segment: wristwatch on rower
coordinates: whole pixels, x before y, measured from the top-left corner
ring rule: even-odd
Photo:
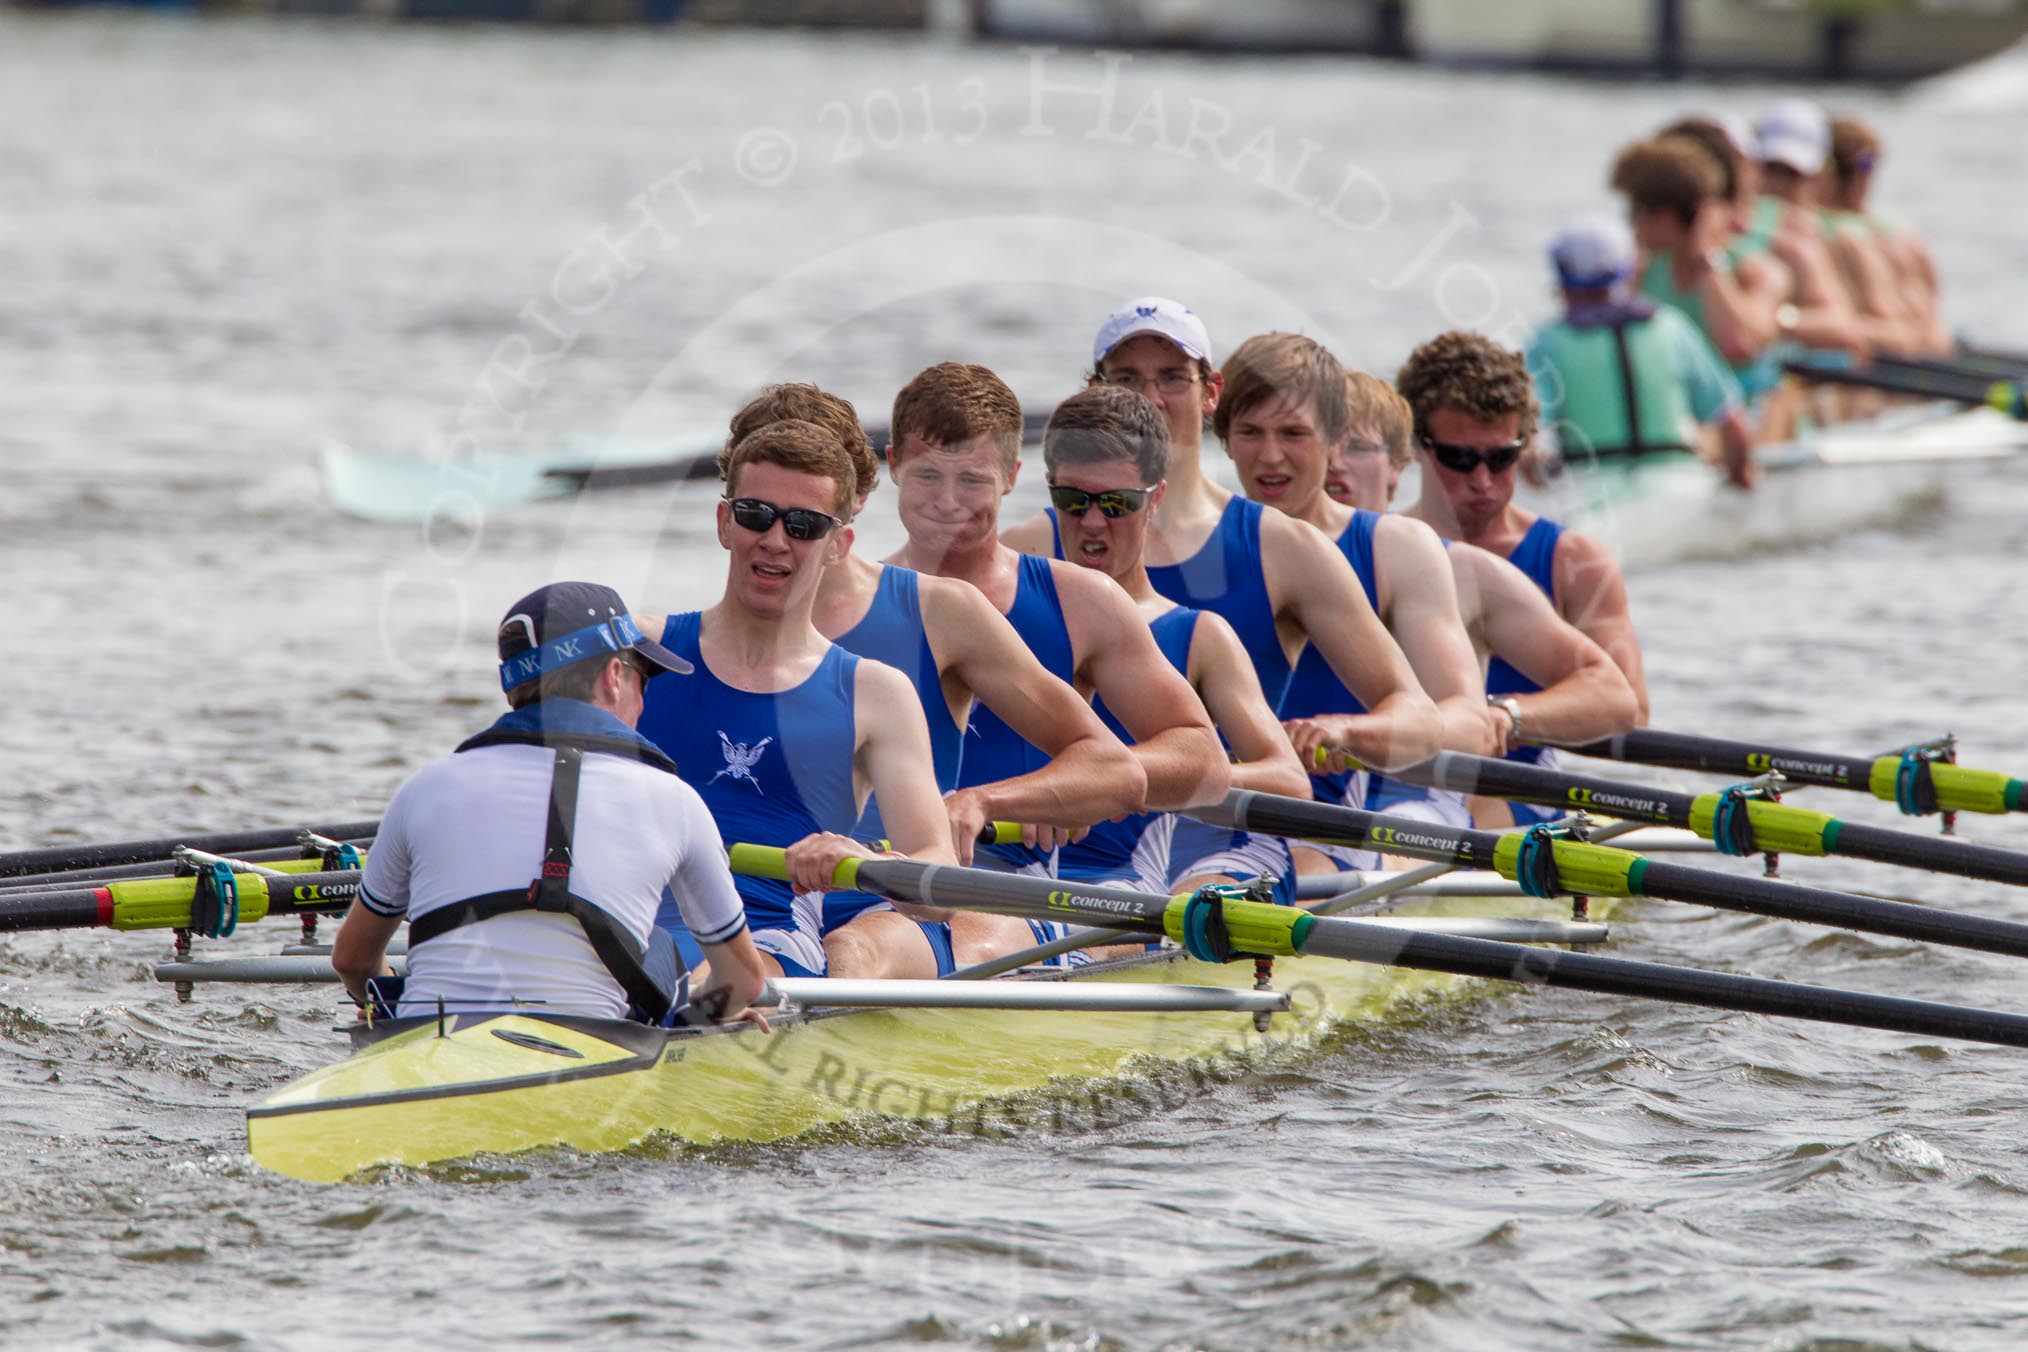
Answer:
[[[1510,726],[1506,741],[1510,746],[1520,741],[1523,719],[1517,700],[1511,697],[1487,694],[1487,706],[1504,710],[1509,720]]]

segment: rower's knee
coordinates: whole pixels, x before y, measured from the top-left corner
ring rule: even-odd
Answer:
[[[1032,945],[1036,942],[1033,931],[1024,920],[976,913],[961,913],[951,920],[951,939],[954,962],[961,968],[989,961]]]
[[[855,921],[833,931],[823,940],[828,976],[840,978],[863,978],[878,975],[878,947]]]
[[[932,979],[938,975],[936,957],[918,923],[894,911],[884,910],[864,913],[824,938],[828,975],[841,978]]]

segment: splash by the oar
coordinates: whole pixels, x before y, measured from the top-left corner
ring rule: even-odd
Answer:
[[[1201,960],[1219,961],[1257,956],[1306,955],[1699,1005],[1707,1007],[2028,1048],[2028,1017],[1993,1011],[1461,937],[1404,931],[1357,920],[1318,916],[1296,908],[1224,898],[1209,891],[1169,898],[1118,887],[1088,885],[896,859],[852,860],[839,865],[835,884],[920,904],[1064,921],[1136,933],[1168,935]],[[734,871],[779,879],[787,874],[781,849],[735,843],[730,852]]]
[[[1994,814],[2028,810],[2028,784],[2005,773],[1972,768],[1938,759],[1923,747],[1896,754],[1861,757],[1787,749],[1760,742],[1736,741],[1638,728],[1600,741],[1569,747],[1579,755],[1750,778],[1776,771],[1796,783],[1865,792],[1897,805],[1908,815],[1963,811]]]
[[[1437,788],[1584,811],[1641,822],[1687,828],[1729,854],[1839,855],[2018,885],[2028,885],[2028,853],[1847,822],[1830,815],[1757,796],[1746,786],[1697,795],[1553,770],[1530,764],[1445,752],[1425,763],[1397,772],[1400,779]]]
[[[2014,956],[2028,956],[2028,925],[1652,860],[1625,850],[1566,838],[1545,827],[1499,834],[1420,822],[1333,805],[1236,790],[1216,807],[1192,810],[1190,815],[1217,825],[1494,870],[1532,895],[1648,896]]]

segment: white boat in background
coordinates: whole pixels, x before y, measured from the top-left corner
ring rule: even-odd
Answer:
[[[2006,457],[2028,449],[2028,426],[1994,409],[1938,402],[1896,409],[1871,418],[1811,432],[1794,441],[1759,449],[1760,483],[1751,493],[1728,488],[1714,469],[1688,454],[1670,453],[1571,467],[1545,488],[1523,492],[1524,505],[1600,537],[1628,571],[1831,539],[1847,532],[1886,525],[1948,491],[1948,466]]]

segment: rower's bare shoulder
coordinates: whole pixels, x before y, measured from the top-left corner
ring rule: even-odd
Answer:
[[[905,716],[908,710],[920,711],[920,702],[913,684],[902,672],[878,660],[863,657],[857,662],[854,689],[855,705],[862,711],[878,711],[880,717]],[[859,726],[866,727],[869,720],[861,717]]]
[[[1046,512],[1038,512],[1027,520],[1010,528],[1003,528],[999,533],[1000,542],[1019,553],[1052,558],[1055,552],[1055,533],[1051,519]]]
[[[1444,547],[1442,539],[1433,528],[1421,520],[1394,513],[1386,513],[1375,523],[1374,534],[1376,548],[1386,550],[1391,554],[1419,555],[1425,559],[1434,557],[1431,550],[1440,554]]]
[[[1557,567],[1561,568],[1566,560],[1590,568],[1608,567],[1617,575],[1619,566],[1610,549],[1597,537],[1576,529],[1565,529],[1559,538],[1556,553]]]
[[[1551,609],[1549,599],[1529,576],[1508,559],[1488,550],[1460,541],[1453,541],[1448,550],[1459,585],[1461,601],[1469,584],[1474,597],[1485,603],[1505,608]]]
[[[1316,526],[1271,508],[1262,513],[1260,529],[1262,577],[1278,614],[1287,612],[1293,604],[1298,610],[1305,599],[1322,599],[1317,587],[1340,588],[1353,576],[1350,564],[1335,542]],[[1357,588],[1356,578],[1349,585]]]
[[[1561,597],[1576,592],[1593,595],[1608,589],[1624,590],[1624,579],[1617,561],[1608,547],[1596,537],[1574,530],[1566,530],[1559,539],[1553,563],[1557,595]]]
[[[918,575],[918,594],[926,622],[934,626],[957,625],[976,623],[983,613],[999,614],[985,594],[967,580],[922,573]]]
[[[1064,601],[1067,613],[1074,605],[1083,609],[1097,609],[1104,613],[1110,613],[1123,607],[1130,612],[1135,609],[1131,598],[1113,579],[1097,569],[1089,568],[1063,560],[1050,559],[1048,563],[1060,599]]]
[[[632,619],[644,634],[651,640],[659,642],[666,628],[669,617],[667,614],[642,612],[631,612]]]
[[[1277,556],[1309,559],[1321,551],[1332,554],[1339,553],[1335,544],[1322,530],[1307,522],[1275,509],[1267,509],[1261,513],[1259,530],[1264,554],[1271,560]]]
[[[1199,611],[1192,632],[1190,654],[1194,665],[1214,669],[1229,669],[1239,662],[1251,667],[1251,658],[1232,626],[1221,616],[1209,610]]]

